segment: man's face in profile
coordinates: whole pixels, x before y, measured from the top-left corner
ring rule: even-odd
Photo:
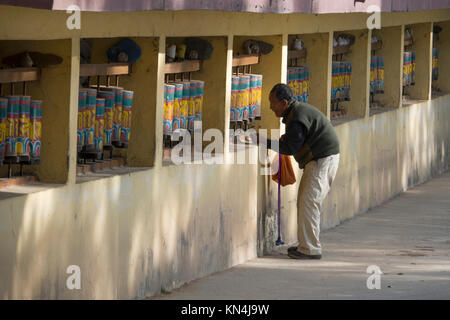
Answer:
[[[286,109],[287,109],[288,105],[287,101],[284,99],[281,101],[278,100],[274,92],[271,92],[269,96],[270,105],[270,109],[274,112],[277,117],[282,117],[283,114]]]

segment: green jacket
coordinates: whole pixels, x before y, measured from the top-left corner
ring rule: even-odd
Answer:
[[[339,153],[339,141],[332,125],[325,115],[313,106],[307,103],[296,102],[293,103],[293,107],[285,119],[283,119],[286,125],[286,132],[289,132],[289,126],[294,122],[299,122],[306,128],[306,134],[305,141],[300,149],[293,155],[295,159],[299,164],[300,168],[304,168],[308,162]]]

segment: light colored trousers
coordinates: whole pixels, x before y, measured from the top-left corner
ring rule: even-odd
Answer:
[[[299,187],[297,200],[298,220],[298,236],[299,244],[296,250],[304,254],[313,255],[323,254],[319,239],[320,229],[320,216],[322,203],[329,191],[336,174],[338,168],[340,155],[336,154],[310,162],[305,166]]]

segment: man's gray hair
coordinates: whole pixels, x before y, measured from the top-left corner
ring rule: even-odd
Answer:
[[[275,93],[277,100],[281,102],[284,98],[288,103],[288,104],[292,103],[295,99],[291,89],[288,85],[280,83],[275,85],[272,89],[270,93]]]

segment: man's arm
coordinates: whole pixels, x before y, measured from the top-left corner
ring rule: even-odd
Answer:
[[[306,129],[302,123],[298,122],[293,122],[289,127],[289,131],[280,138],[279,143],[279,153],[287,155],[292,155],[298,152],[304,144],[306,136]],[[272,140],[267,139],[267,148],[273,150],[272,145]]]

